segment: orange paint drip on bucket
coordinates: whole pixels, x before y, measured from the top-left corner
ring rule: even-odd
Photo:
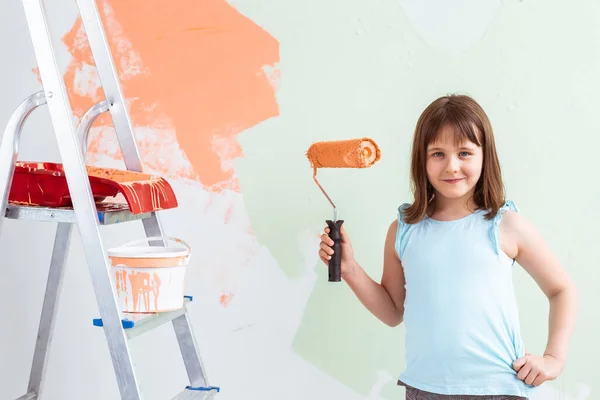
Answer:
[[[121,310],[130,313],[151,313],[171,311],[182,308],[184,304],[184,292],[185,270],[189,262],[191,251],[189,245],[180,239],[168,237],[151,237],[127,243],[119,247],[109,249],[108,254],[112,268],[112,276]],[[133,246],[145,242],[158,241],[173,241],[184,245],[184,248],[169,246]]]

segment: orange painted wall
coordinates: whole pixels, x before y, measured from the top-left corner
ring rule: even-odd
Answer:
[[[134,126],[169,127],[175,130],[178,143],[192,167],[193,174],[184,177],[199,180],[206,189],[219,191],[225,188],[239,190],[234,172],[225,162],[243,155],[236,136],[239,132],[278,114],[278,107],[274,93],[274,78],[270,72],[279,61],[279,46],[278,41],[223,0],[184,0],[174,3],[157,0],[133,0],[129,1],[101,0],[97,2],[106,27],[107,35],[123,88]],[[89,107],[104,98],[96,82],[98,77],[90,66],[94,65],[81,20],[77,19],[70,31],[62,38],[73,58],[65,74],[70,100],[77,116],[81,117]],[[160,140],[140,143],[142,155],[153,152]],[[152,168],[162,173],[167,173],[169,160],[163,160],[167,165],[150,160]],[[97,120],[94,126],[110,126],[106,115]],[[90,141],[90,153],[98,149],[98,142]],[[111,154],[120,159],[120,154]]]

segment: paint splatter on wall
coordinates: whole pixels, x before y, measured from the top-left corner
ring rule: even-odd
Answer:
[[[161,174],[199,180],[205,188],[216,191],[226,188],[237,190],[235,172],[227,162],[243,154],[235,137],[239,132],[278,114],[278,107],[274,93],[276,85],[279,48],[278,41],[223,0],[183,0],[174,5],[163,1],[119,1],[105,0],[98,3],[138,139],[144,163]],[[76,114],[79,118],[91,106],[103,98],[82,21],[78,19],[63,39],[73,57],[65,74],[69,96]],[[91,155],[102,153],[117,159],[121,157],[116,147],[102,147],[111,133],[109,116],[101,116],[94,126],[106,127],[89,142]]]

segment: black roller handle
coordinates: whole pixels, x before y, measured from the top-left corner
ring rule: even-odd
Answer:
[[[341,261],[342,257],[341,242],[341,227],[344,221],[342,220],[333,221],[331,220],[325,220],[330,230],[329,236],[334,242],[332,248],[334,252],[331,259],[329,260],[328,267],[329,276],[328,279],[329,282],[341,282]]]

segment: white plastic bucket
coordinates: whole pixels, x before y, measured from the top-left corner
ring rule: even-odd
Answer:
[[[151,313],[171,311],[182,308],[184,303],[184,291],[185,269],[188,264],[191,253],[190,246],[181,239],[169,237],[149,237],[127,243],[121,246],[107,250],[112,267],[112,275],[120,307],[123,312],[138,313]],[[167,246],[133,246],[145,242],[158,241],[172,241],[183,244],[186,248]]]

